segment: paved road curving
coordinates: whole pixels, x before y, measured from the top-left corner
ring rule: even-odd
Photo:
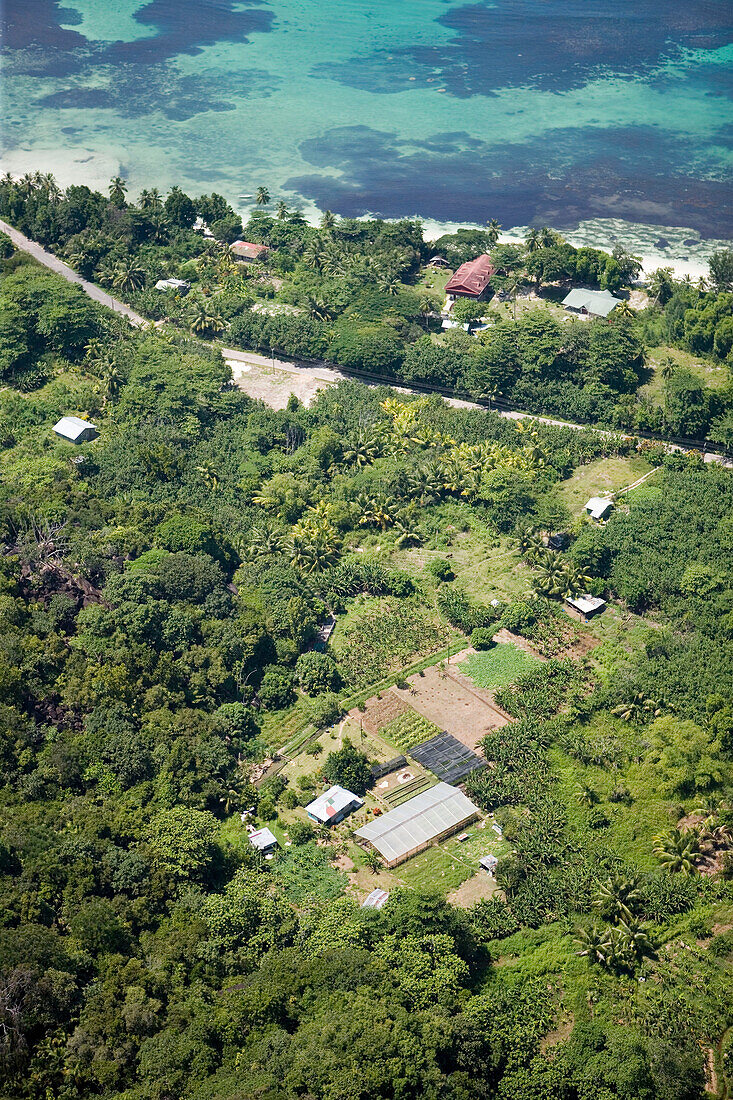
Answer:
[[[36,260],[68,281],[79,285],[91,298],[114,311],[127,317],[135,326],[142,326],[148,323],[145,318],[92,283],[84,279],[54,255],[0,219],[0,230],[10,237],[15,247],[30,254]]]
[[[148,325],[148,320],[92,283],[84,279],[54,255],[0,219],[0,230],[6,233],[18,249],[27,252],[42,264],[71,282],[77,284],[94,300],[125,316],[136,326]],[[334,383],[350,378],[335,367],[315,366],[294,361],[285,361],[251,352],[221,347],[225,359],[262,368],[268,368],[310,379],[314,382]],[[581,430],[593,430],[604,436],[616,434],[592,427],[543,417],[519,411],[494,409],[500,416],[515,420],[531,419],[543,424]],[[716,462],[728,468],[733,468],[733,460],[706,451],[704,455],[704,462]],[[444,397],[448,404],[460,408],[486,409],[485,407],[462,399]],[[419,393],[413,390],[393,384],[391,388],[404,393]],[[680,451],[685,448],[668,443],[672,450]]]

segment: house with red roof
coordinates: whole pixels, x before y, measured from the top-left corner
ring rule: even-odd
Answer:
[[[230,247],[230,251],[235,259],[246,263],[261,262],[265,260],[270,250],[268,246],[237,240]]]
[[[489,255],[484,254],[469,262],[462,264],[451,277],[446,285],[445,290],[449,300],[453,301],[458,297],[467,297],[479,300],[484,295],[496,270]]]

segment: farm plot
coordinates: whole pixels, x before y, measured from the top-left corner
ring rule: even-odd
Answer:
[[[357,613],[341,632],[335,635],[333,644],[345,677],[350,685],[357,688],[377,681],[387,673],[398,669],[415,660],[440,650],[446,643],[449,631],[435,612],[422,606],[415,600],[401,600],[397,603],[380,600]]]
[[[440,729],[425,717],[409,707],[402,715],[388,723],[381,731],[382,736],[392,743],[404,753],[419,744],[434,737],[439,733]],[[399,703],[404,705],[402,700],[398,699]]]
[[[390,689],[431,723],[451,734],[469,748],[474,749],[487,733],[506,724],[508,719],[494,704],[489,694],[474,686],[459,672],[438,664],[425,669],[422,673],[409,677],[405,687],[394,687]]]
[[[469,656],[457,666],[461,672],[480,688],[494,690],[508,685],[536,665],[536,660],[525,651],[511,644],[500,643],[489,650],[476,652]]]

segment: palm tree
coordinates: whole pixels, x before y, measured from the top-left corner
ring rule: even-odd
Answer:
[[[486,233],[489,240],[490,246],[494,246],[498,240],[501,227],[500,223],[493,217],[487,224],[487,228]]]
[[[97,337],[92,337],[84,348],[84,356],[85,362],[91,364],[99,362],[104,359],[105,351],[105,346],[101,339]]]
[[[674,290],[674,273],[672,267],[662,267],[653,272],[649,280],[648,288],[651,295],[653,295],[653,304],[657,304],[664,305],[671,297]]]
[[[128,188],[124,180],[120,176],[116,176],[111,179],[109,187],[110,199],[111,203],[116,206],[121,207],[125,206],[125,198]]]
[[[196,471],[201,477],[202,482],[212,493],[219,489],[219,476],[213,461],[208,460],[195,467]]]
[[[610,946],[609,933],[607,929],[602,929],[598,924],[594,924],[588,929],[579,929],[576,936],[579,947],[577,954],[601,965],[608,966]]]
[[[410,521],[405,512],[395,522],[395,530],[397,534],[394,546],[398,549],[402,549],[414,545],[419,545],[422,540],[421,534]]]
[[[286,203],[282,200],[280,200],[277,205],[276,210],[276,215],[279,220],[285,220],[288,214],[288,208]]]
[[[219,313],[210,311],[208,303],[204,302],[198,302],[194,304],[194,310],[190,326],[191,332],[196,335],[205,336],[214,335],[224,330],[226,325]]]
[[[265,186],[261,186],[256,189],[255,197],[255,201],[258,206],[264,207],[269,205],[271,201],[271,196],[269,191]]]
[[[531,254],[541,247],[539,234],[536,228],[531,228],[526,235],[525,240],[526,251]]]
[[[633,969],[638,965],[642,963],[645,957],[656,958],[656,949],[649,936],[646,927],[636,918],[630,917],[619,921],[618,925],[619,945],[619,953],[621,960],[626,961],[627,969]]]
[[[247,555],[254,559],[273,556],[283,549],[284,542],[282,532],[270,524],[263,524],[262,526],[253,528],[247,548]]]
[[[224,795],[219,798],[219,802],[223,805],[225,815],[229,816],[238,802],[240,797],[239,792],[232,788],[226,790]]]
[[[375,849],[369,849],[364,855],[364,865],[375,874],[382,868],[382,862],[379,855]]]
[[[103,401],[105,408],[109,401],[114,400],[119,394],[124,383],[124,377],[118,366],[112,361],[106,367],[101,377]]]
[[[114,270],[111,281],[114,288],[124,294],[144,289],[146,282],[146,272],[137,262],[134,257],[130,256],[117,264]]]
[[[557,243],[557,234],[549,228],[545,226],[540,229],[538,235],[540,244],[542,248],[547,248],[551,247]]]
[[[326,322],[332,319],[334,315],[332,307],[320,296],[308,295],[306,299],[306,308],[308,313],[312,318]]]
[[[381,271],[377,278],[377,283],[378,289],[382,292],[395,297],[400,291],[403,288],[398,275],[393,269],[387,268]]]
[[[614,707],[611,713],[625,721],[641,724],[650,719],[660,717],[661,709],[656,701],[648,697],[642,692],[636,692],[629,700]]]
[[[702,853],[697,833],[693,831],[684,832],[676,828],[654,837],[654,846],[653,850],[663,868],[672,873],[683,873],[692,876],[697,870],[696,861]]]
[[[330,232],[334,227],[336,223],[336,217],[330,210],[326,210],[323,215],[321,221],[321,227],[325,230]]]
[[[379,443],[374,436],[360,432],[354,441],[348,443],[343,453],[344,461],[349,465],[353,465],[360,469],[373,463],[379,455]]]
[[[628,301],[624,299],[615,307],[614,314],[617,317],[625,319],[630,319],[636,316],[636,312],[630,305]]]
[[[666,382],[673,376],[677,368],[677,365],[671,356],[666,356],[660,367],[659,373],[661,378]]]
[[[613,875],[598,886],[593,898],[593,904],[603,919],[617,923],[622,920],[630,920],[643,902],[643,897],[639,887],[639,881],[637,877],[626,878],[619,875]]]
[[[587,807],[591,807],[598,803],[599,797],[596,791],[588,785],[583,785],[579,788],[577,797],[579,802]]]

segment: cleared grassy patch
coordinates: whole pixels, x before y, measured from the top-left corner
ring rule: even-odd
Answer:
[[[460,670],[479,687],[490,690],[508,685],[535,666],[538,661],[523,650],[509,643],[499,643],[490,650],[478,652],[471,655],[457,666]]]
[[[471,838],[461,844],[454,835],[437,846],[426,849],[395,869],[394,873],[409,887],[431,890],[445,894],[450,893],[480,870],[479,861],[483,856],[491,854],[501,858],[510,852],[510,845],[493,831],[488,820],[485,827],[469,826],[465,830]]]
[[[649,463],[642,457],[634,455],[624,458],[608,458],[600,459],[577,468],[570,477],[559,485],[561,498],[573,514],[579,514],[589,498],[618,490],[632,483],[652,469]]]
[[[724,387],[729,379],[729,370],[723,365],[710,362],[681,349],[662,346],[651,350],[647,360],[647,367],[653,372],[652,379],[640,389],[640,393],[652,399],[658,404],[662,404],[665,381],[661,373],[662,366],[670,359],[674,366],[688,370],[702,380],[706,385],[716,389]]]

